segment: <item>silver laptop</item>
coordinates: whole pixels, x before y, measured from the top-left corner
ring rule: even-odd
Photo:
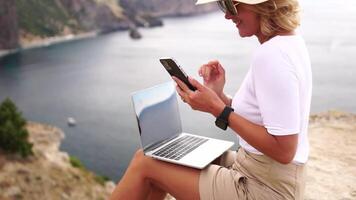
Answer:
[[[233,142],[210,138],[186,133],[182,132],[180,116],[178,108],[177,95],[175,89],[175,84],[172,82],[157,85],[157,86],[139,91],[132,94],[132,100],[137,120],[142,148],[143,148],[145,155],[161,160],[195,168],[202,169],[227,150],[234,144]]]

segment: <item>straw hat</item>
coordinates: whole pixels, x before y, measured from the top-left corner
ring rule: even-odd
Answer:
[[[268,1],[269,0],[232,0],[235,1],[247,4],[257,4]],[[196,4],[196,5],[209,3],[212,2],[216,2],[220,0],[198,0]]]

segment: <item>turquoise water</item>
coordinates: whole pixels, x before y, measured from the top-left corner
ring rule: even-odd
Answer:
[[[94,38],[26,51],[0,59],[0,100],[8,96],[13,99],[29,120],[47,123],[57,126],[64,130],[66,137],[61,146],[62,149],[80,158],[86,166],[100,174],[108,176],[115,180],[121,177],[132,155],[139,146],[138,133],[130,99],[131,92],[170,80],[157,58],[169,56],[174,57],[183,66],[187,73],[197,78],[197,70],[200,65],[212,59],[219,59],[227,70],[227,82],[226,91],[232,95],[237,89],[249,67],[249,61],[258,43],[255,38],[240,39],[234,25],[224,19],[220,12],[206,15],[187,18],[173,18],[164,20],[165,24],[164,28],[140,29],[144,39],[136,41],[131,40],[126,32],[114,33]],[[351,0],[345,1],[316,0],[312,1],[303,1],[303,23],[299,31],[305,38],[311,55],[314,81],[312,109],[313,113],[334,109],[356,112],[356,78],[356,62],[354,58],[356,54],[356,3]],[[234,141],[235,137],[231,131],[227,133],[216,128],[211,115],[192,111],[186,105],[180,104],[183,127],[185,131]],[[67,117],[74,117],[77,121],[77,126],[71,128],[67,126]]]

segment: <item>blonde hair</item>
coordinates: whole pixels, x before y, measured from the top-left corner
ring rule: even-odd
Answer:
[[[253,9],[260,17],[260,27],[262,34],[270,37],[271,36],[278,32],[287,32],[295,30],[300,24],[300,18],[299,13],[300,9],[299,5],[298,0],[268,0],[266,2],[254,5]]]

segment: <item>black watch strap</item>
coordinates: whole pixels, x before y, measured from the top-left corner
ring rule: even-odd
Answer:
[[[234,109],[228,106],[225,106],[224,110],[222,112],[218,117],[219,118],[224,119],[222,120],[228,121],[228,116],[229,118],[230,113],[234,111]]]
[[[230,114],[230,113],[234,111],[234,109],[228,106],[225,106],[224,110],[222,112],[217,118],[215,122],[216,126],[217,126],[222,129],[225,130],[227,129],[228,125],[228,118]]]

